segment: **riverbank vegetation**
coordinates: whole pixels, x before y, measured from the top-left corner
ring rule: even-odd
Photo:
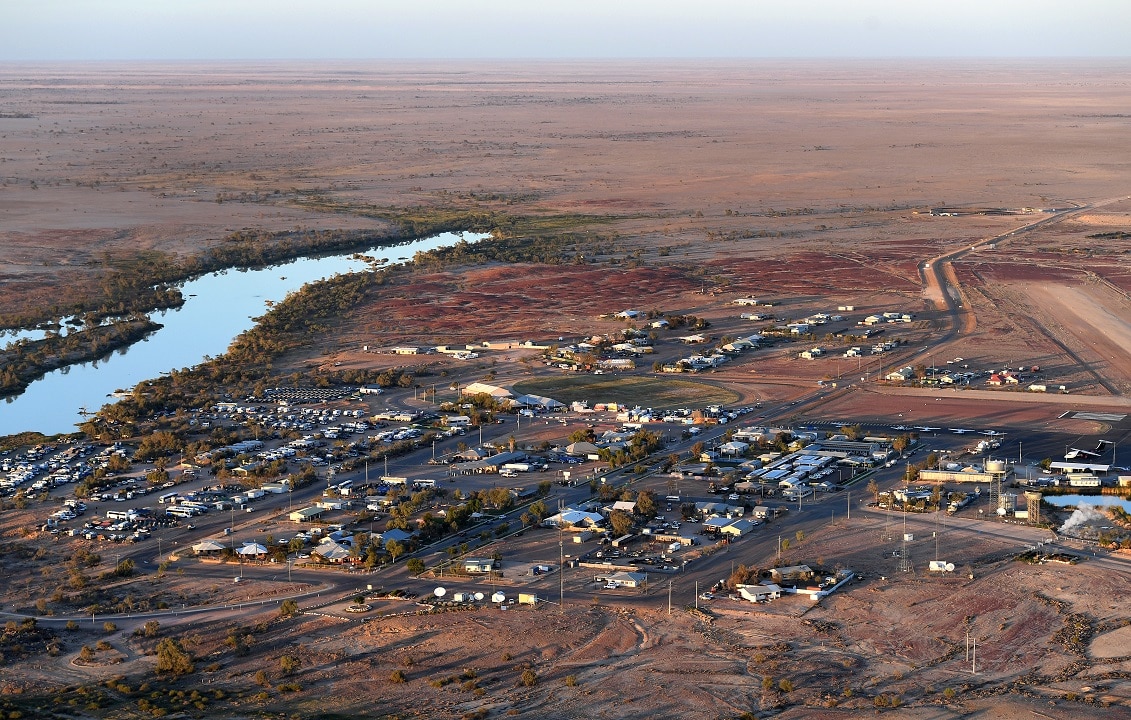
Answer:
[[[34,381],[55,369],[106,358],[114,351],[132,344],[161,327],[146,317],[135,316],[107,325],[97,326],[63,335],[54,335],[38,340],[20,340],[0,350],[0,396],[16,395],[22,392]]]

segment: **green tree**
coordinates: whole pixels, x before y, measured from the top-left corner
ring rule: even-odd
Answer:
[[[633,520],[626,512],[615,510],[610,513],[608,520],[615,536],[620,537],[629,533],[633,525]]]
[[[396,559],[405,553],[407,549],[402,542],[395,540],[391,540],[385,543],[385,549],[394,564]]]
[[[406,567],[409,572],[414,575],[420,575],[425,571],[426,567],[424,562],[422,559],[413,557],[406,561]]]
[[[657,514],[658,508],[655,493],[649,490],[642,490],[637,494],[636,501],[636,509],[637,513],[644,517],[649,518],[653,517]]]
[[[299,609],[297,602],[293,599],[285,599],[280,606],[279,617],[284,618],[288,618],[297,614]]]
[[[134,561],[128,558],[119,562],[114,571],[114,573],[117,577],[126,578],[133,576],[135,572],[135,566]]]
[[[157,643],[157,656],[156,671],[160,674],[178,677],[194,672],[195,667],[191,655],[184,649],[180,642],[172,638],[164,638]]]

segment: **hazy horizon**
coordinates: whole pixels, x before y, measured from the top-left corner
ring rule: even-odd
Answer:
[[[912,3],[893,0],[801,0],[784,4],[757,0],[704,0],[694,5],[662,0],[577,0],[528,3],[517,0],[434,0],[412,4],[387,0],[325,0],[316,4],[295,0],[170,0],[156,4],[149,0],[42,0],[36,3],[10,3],[0,9],[0,62],[55,61],[345,60],[768,59],[1116,58],[1129,56],[1125,32],[1131,25],[1131,4],[1118,0],[1080,0],[1070,5],[1056,0],[952,0],[946,3]]]

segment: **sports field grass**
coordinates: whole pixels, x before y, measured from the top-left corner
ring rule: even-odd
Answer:
[[[548,396],[567,404],[577,401],[587,401],[592,405],[599,403],[612,403],[661,409],[678,408],[698,408],[713,404],[726,405],[736,402],[739,398],[736,393],[707,383],[662,378],[623,376],[564,375],[560,377],[542,378],[522,381],[514,385],[516,392]]]

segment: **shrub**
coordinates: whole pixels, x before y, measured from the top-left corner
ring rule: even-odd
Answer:
[[[571,674],[565,678],[565,682],[566,686],[571,687],[576,687],[578,683],[576,676]]]
[[[527,669],[522,674],[520,679],[523,686],[528,687],[532,687],[536,685],[538,681],[538,676],[533,670]]]
[[[288,599],[283,601],[280,607],[279,616],[284,618],[294,616],[298,611],[298,606],[296,601],[292,599]]]
[[[406,683],[407,677],[403,671],[399,669],[392,671],[390,677],[390,681],[395,684]]]
[[[298,657],[290,655],[285,655],[280,658],[280,668],[284,674],[291,674],[298,670],[301,665],[301,661]]]

